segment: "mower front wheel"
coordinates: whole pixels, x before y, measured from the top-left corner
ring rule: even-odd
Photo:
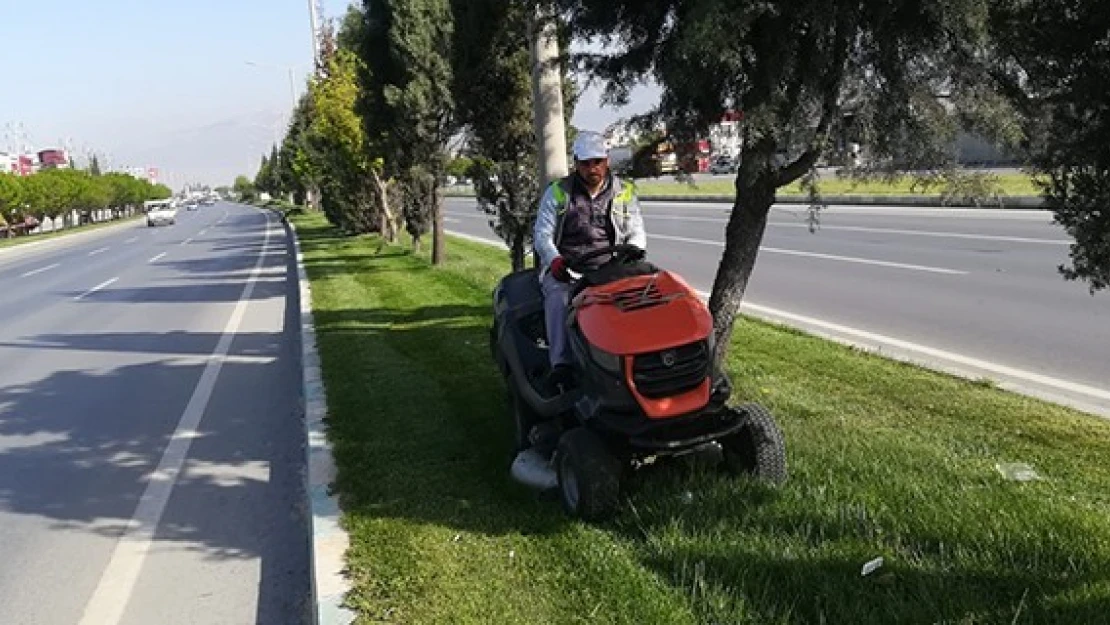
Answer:
[[[748,474],[771,485],[778,486],[785,482],[788,476],[784,438],[772,414],[762,405],[755,403],[747,403],[737,409],[746,414],[746,424],[738,431],[720,440],[726,470],[734,474]]]
[[[621,463],[607,448],[603,440],[595,433],[585,427],[578,427],[567,432],[561,437],[556,451],[557,471],[560,499],[565,510],[569,515],[588,521],[602,520],[615,510],[619,502]]]

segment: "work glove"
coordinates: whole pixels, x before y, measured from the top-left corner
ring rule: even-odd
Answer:
[[[561,282],[567,282],[570,280],[570,276],[568,272],[565,259],[561,256],[557,256],[551,263],[549,267],[549,271],[553,278]]]

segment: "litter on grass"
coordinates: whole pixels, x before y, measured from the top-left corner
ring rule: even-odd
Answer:
[[[883,557],[877,557],[865,563],[864,564],[861,571],[861,577],[867,576],[882,567],[884,562]]]
[[[1039,475],[1029,464],[1023,463],[998,463],[994,466],[1004,478],[1011,481],[1024,482],[1039,480],[1042,478]]]

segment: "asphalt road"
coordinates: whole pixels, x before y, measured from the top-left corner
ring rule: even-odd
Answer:
[[[310,605],[309,549],[303,480],[303,426],[299,418],[299,370],[295,269],[290,271],[284,231],[272,216],[245,206],[218,203],[195,212],[179,211],[177,225],[155,229],[138,222],[45,245],[0,252],[0,624],[307,623]]]
[[[1064,281],[1055,268],[1067,260],[1068,238],[1047,212],[832,206],[821,214],[819,231],[809,232],[806,208],[786,205],[774,208],[745,301],[750,312],[824,335],[873,348],[886,354],[962,374],[993,379],[1008,387],[1110,416],[1110,293],[1090,295],[1084,284]],[[723,204],[644,202],[650,260],[685,276],[696,288],[709,291],[723,248],[723,234],[729,207]],[[496,239],[472,200],[449,197],[446,207],[447,229],[487,239]]]

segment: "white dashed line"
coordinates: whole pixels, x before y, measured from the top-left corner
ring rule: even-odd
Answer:
[[[147,262],[152,263],[153,263],[167,255],[167,254],[168,253],[164,252],[153,257]]]
[[[75,297],[74,300],[80,300],[91,294],[92,294],[114,283],[120,278],[114,277],[94,287],[88,291],[80,295]]]
[[[128,239],[124,242],[129,244],[138,241],[138,237],[133,237]]]
[[[30,271],[20,275],[20,278],[30,277],[39,273],[45,272],[60,266],[60,263],[56,263],[51,265]]]
[[[109,250],[111,248],[107,247],[103,247],[88,253],[88,256],[94,256]]]

